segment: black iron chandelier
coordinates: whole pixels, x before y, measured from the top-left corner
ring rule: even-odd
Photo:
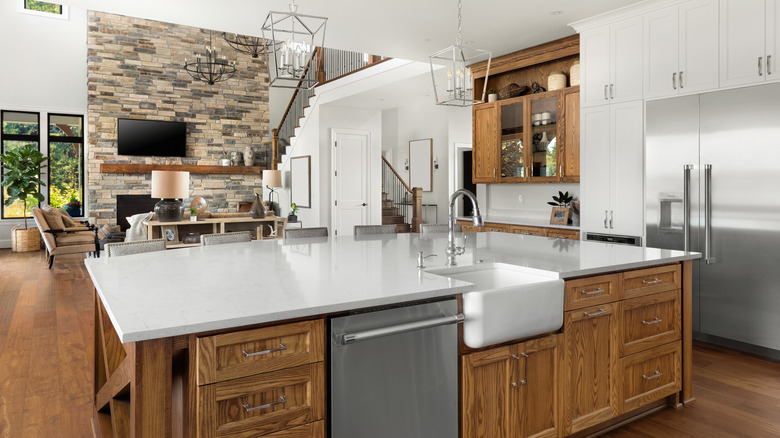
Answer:
[[[229,34],[223,31],[222,37],[232,48],[240,52],[248,54],[252,56],[252,58],[256,58],[267,53],[271,44],[266,42],[262,38],[236,34]]]
[[[195,53],[195,61],[189,62],[186,58],[184,68],[193,78],[207,83],[212,86],[217,82],[228,80],[235,74],[236,70],[235,62],[229,61],[224,56],[220,57],[212,44],[212,34],[210,30],[209,35],[209,45],[206,49],[206,54]]]

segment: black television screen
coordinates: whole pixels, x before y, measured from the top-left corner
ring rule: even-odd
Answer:
[[[119,155],[186,157],[186,122],[177,122],[150,120],[127,119],[119,118],[117,122],[117,146]]]

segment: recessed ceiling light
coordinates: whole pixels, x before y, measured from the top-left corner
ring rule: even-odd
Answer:
[[[555,10],[550,13],[552,15],[561,15],[563,12],[559,10]]]

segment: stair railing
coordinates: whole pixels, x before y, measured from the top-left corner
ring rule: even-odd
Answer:
[[[372,55],[342,50],[317,47],[306,68],[304,77],[309,80],[318,79],[318,86],[345,76],[388,59]],[[304,110],[309,104],[309,98],[315,94],[314,88],[308,90],[299,88],[295,90],[277,128],[272,130],[272,169],[277,169],[280,153],[279,149],[289,144],[289,139],[294,135],[294,131],[304,114]]]
[[[410,216],[409,214],[411,210],[411,232],[419,232],[419,227],[422,222],[422,188],[416,187],[410,188],[384,156],[382,158],[382,182],[383,192],[387,193],[388,198],[392,200],[394,208],[398,209],[399,215],[403,216],[405,223]]]

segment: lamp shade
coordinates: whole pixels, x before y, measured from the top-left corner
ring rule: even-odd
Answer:
[[[151,194],[152,198],[165,199],[177,199],[189,197],[189,172],[175,171],[159,171],[153,170],[151,177]]]
[[[263,185],[267,187],[274,188],[282,187],[281,170],[263,170]]]

